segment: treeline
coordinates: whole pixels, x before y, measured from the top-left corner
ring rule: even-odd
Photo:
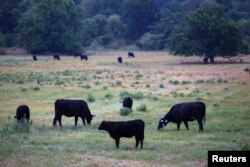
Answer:
[[[40,52],[48,51],[55,52],[73,52],[82,48],[99,49],[122,49],[120,48],[149,50],[178,49],[173,47],[174,34],[178,34],[183,27],[187,27],[188,23],[187,17],[194,11],[198,9],[206,10],[212,8],[220,8],[223,13],[223,17],[227,18],[231,22],[237,25],[239,32],[249,46],[250,40],[250,0],[0,0],[0,47],[9,47],[16,46],[25,48],[31,51]]]

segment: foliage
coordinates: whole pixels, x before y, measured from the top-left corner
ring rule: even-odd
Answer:
[[[81,46],[82,36],[81,29],[83,17],[83,10],[80,6],[75,4],[72,0],[40,0],[26,12],[24,13],[19,21],[19,33],[20,42],[31,51],[36,51],[41,52],[45,51],[60,52],[73,52],[74,50],[78,50]]]
[[[126,116],[133,112],[134,111],[128,108],[123,107],[123,108],[120,109],[120,115],[122,116]]]
[[[147,112],[145,111],[147,111],[147,107],[146,104],[141,104],[138,108],[137,106],[137,111]]]
[[[189,14],[186,18],[188,25],[175,31],[172,35],[170,39],[170,43],[169,48],[173,54],[180,54],[188,56],[196,55],[203,56],[210,58],[212,62],[215,56],[236,56],[240,54],[245,54],[249,53],[247,44],[244,41],[241,30],[236,23],[230,21],[224,14],[222,8],[216,7],[206,9],[201,8]]]
[[[226,17],[230,19],[230,23],[217,26],[227,30],[223,37],[231,33],[238,33],[246,37],[247,43],[243,45],[239,44],[239,40],[233,38],[227,40],[236,41],[231,45],[236,45],[237,49],[240,45],[243,52],[247,52],[247,44],[250,45],[249,22],[250,18],[249,7],[249,1],[243,0],[167,0],[139,0],[135,1],[131,0],[0,0],[0,47],[24,47],[32,51],[44,52],[47,51],[54,52],[71,53],[84,47],[88,49],[100,50],[105,49],[116,49],[137,50],[138,48],[144,50],[165,50],[171,48],[175,45],[170,41],[177,40],[175,48],[179,54],[182,50],[186,50],[186,54],[191,55],[196,51],[195,54],[202,54],[204,49],[202,44],[197,46],[193,39],[193,30],[190,35],[189,27],[185,21],[186,16],[192,12],[200,8],[209,9],[213,7],[221,7]],[[209,24],[209,16],[206,24]],[[185,49],[191,47],[191,51]],[[236,32],[241,28],[243,31]],[[235,23],[240,24],[239,28]],[[234,28],[229,29],[233,24]],[[230,49],[229,54],[234,48]],[[199,38],[205,38],[203,35]],[[216,22],[220,22],[219,18]]]

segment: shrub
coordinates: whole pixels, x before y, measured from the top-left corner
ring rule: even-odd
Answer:
[[[129,114],[133,112],[133,110],[131,110],[128,108],[123,107],[123,108],[120,109],[120,115],[123,116],[129,115]]]
[[[182,81],[182,83],[183,85],[188,84],[192,83],[190,82],[192,81]]]
[[[195,81],[196,84],[200,84],[204,83],[204,80],[198,79],[200,80]]]
[[[147,111],[147,107],[146,104],[141,104],[138,108],[137,106],[137,111],[147,112],[145,111]]]
[[[105,94],[105,98],[110,99],[114,96],[110,93],[106,93],[108,94]]]
[[[35,91],[39,91],[41,89],[38,87],[32,87],[32,90]]]
[[[179,83],[179,81],[177,80],[173,80],[175,81],[170,80],[169,83],[171,83],[173,85],[178,85]]]
[[[90,102],[94,102],[95,101],[95,97],[90,93],[88,93],[87,96],[87,100]]]
[[[81,87],[86,89],[90,89],[92,87],[88,84],[84,85],[81,86]]]
[[[159,85],[160,88],[164,88],[164,85],[162,84]]]
[[[121,86],[122,84],[122,82],[120,81],[116,81],[116,86]]]

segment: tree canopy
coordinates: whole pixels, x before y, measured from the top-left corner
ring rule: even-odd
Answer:
[[[117,49],[128,48],[146,50],[169,50],[173,51],[173,45],[179,54],[181,54],[180,50],[188,48],[183,54],[190,55],[199,54],[208,56],[218,54],[222,55],[226,54],[230,56],[243,53],[248,50],[246,45],[250,46],[250,33],[249,29],[250,25],[249,0],[163,0],[60,0],[0,0],[0,47],[9,47],[13,46],[24,47],[30,50],[40,51],[67,52],[80,48],[99,49]],[[227,49],[227,53],[217,49],[213,49],[213,53],[204,50],[210,43],[219,42],[211,37],[219,34],[218,28],[224,31],[220,36],[224,42],[219,44],[219,48]],[[211,30],[209,36],[210,41],[207,41],[208,36],[197,31],[202,27],[195,26],[200,19],[207,20],[202,23]],[[219,8],[217,15],[208,16],[204,15],[205,9],[214,9]],[[227,47],[224,43],[231,41],[232,47]],[[190,50],[191,44],[196,47],[195,52],[193,46]],[[178,43],[173,43],[173,39],[178,41]],[[231,35],[237,33],[238,37]],[[199,39],[202,43],[196,42]],[[206,37],[206,41],[201,39]],[[195,16],[195,13],[201,16]],[[241,48],[240,50],[234,48]]]
[[[24,13],[19,21],[19,38],[22,44],[32,51],[41,52],[45,51],[60,52],[71,52],[80,49],[82,40],[83,13],[81,6],[77,5],[71,0],[39,0],[34,6]]]
[[[200,56],[204,56],[211,59],[211,62],[217,56],[230,56],[228,57],[236,56],[240,54],[248,54],[248,47],[247,43],[243,40],[243,33],[237,24],[229,20],[224,14],[222,8],[218,7],[214,7],[212,8],[202,8],[195,11],[189,14],[186,18],[187,22],[186,26],[175,31],[172,35],[170,39],[169,45],[170,51],[174,54],[179,54],[189,56],[196,55]]]

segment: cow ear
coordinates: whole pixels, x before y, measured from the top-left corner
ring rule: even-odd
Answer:
[[[92,115],[90,116],[95,117],[97,115]]]

